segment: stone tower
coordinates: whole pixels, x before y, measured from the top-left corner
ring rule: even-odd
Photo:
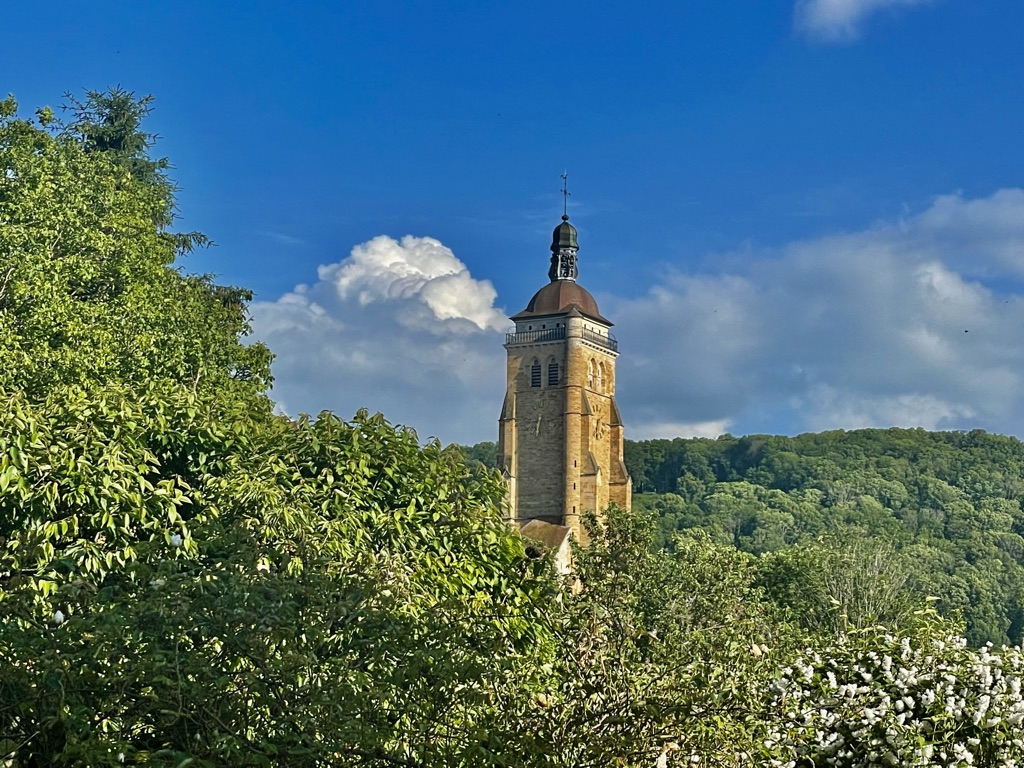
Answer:
[[[577,282],[577,231],[565,214],[553,233],[548,283],[535,294],[525,309],[510,318],[516,325],[506,336],[507,364],[507,390],[499,422],[498,462],[508,484],[508,511],[511,522],[523,528],[535,521],[563,527],[580,538],[580,515],[586,511],[600,511],[612,502],[628,508],[631,503],[631,481],[623,461],[623,425],[615,399],[615,364],[618,353],[617,342],[610,332],[611,322],[601,315],[594,297]]]

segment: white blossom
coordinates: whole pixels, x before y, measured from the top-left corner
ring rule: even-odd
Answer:
[[[923,641],[883,637],[876,648],[865,649],[849,638],[841,638],[826,664],[810,649],[782,670],[772,690],[778,708],[778,719],[769,727],[764,746],[772,758],[767,763],[778,768],[800,762],[856,768],[891,765],[947,768],[982,764],[1000,768],[1024,767],[1024,742],[1018,730],[1024,719],[1024,700],[1021,693],[1024,658],[1019,648],[969,650],[963,638],[944,637]]]

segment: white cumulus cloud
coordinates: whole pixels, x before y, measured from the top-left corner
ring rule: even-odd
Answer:
[[[504,315],[492,306],[497,294],[490,282],[475,280],[451,250],[434,238],[406,236],[399,241],[386,236],[379,236],[354,248],[348,258],[339,263],[319,267],[318,275],[321,282],[333,285],[340,300],[347,301],[354,299],[362,306],[375,302],[394,302],[412,310],[401,318],[409,326],[443,334],[459,330],[465,324],[453,325],[437,321],[469,321],[479,330],[491,329],[500,330],[507,324]]]
[[[504,386],[504,366],[500,332],[509,324],[504,313],[494,307],[497,292],[489,281],[475,279],[451,250],[434,238],[405,236],[400,241],[383,235],[356,246],[346,259],[319,267],[317,283],[299,286],[275,301],[252,303],[255,336],[268,343],[275,354],[273,396],[279,407],[291,414],[331,410],[348,419],[360,408],[383,412],[391,421],[415,427],[422,438],[435,435],[446,441],[474,442],[494,437]]]
[[[876,12],[887,9],[895,9],[930,3],[933,0],[798,0],[795,7],[795,26],[801,32],[813,38],[829,41],[847,41],[858,38],[862,27],[867,18]]]

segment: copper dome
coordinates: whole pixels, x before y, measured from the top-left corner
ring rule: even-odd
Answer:
[[[609,326],[613,324],[600,314],[596,300],[587,290],[574,281],[558,280],[549,283],[539,290],[530,301],[525,309],[511,318],[514,321],[554,315],[565,314],[574,308],[584,315]]]

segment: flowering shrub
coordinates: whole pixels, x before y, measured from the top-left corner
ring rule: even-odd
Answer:
[[[789,768],[804,766],[985,766],[1011,768],[1024,765],[1024,700],[1020,691],[1024,657],[1020,648],[968,648],[965,640],[944,629],[917,641],[873,631],[838,638],[825,653],[807,648],[792,665],[782,669],[775,688],[777,718],[765,743],[772,767]]]

